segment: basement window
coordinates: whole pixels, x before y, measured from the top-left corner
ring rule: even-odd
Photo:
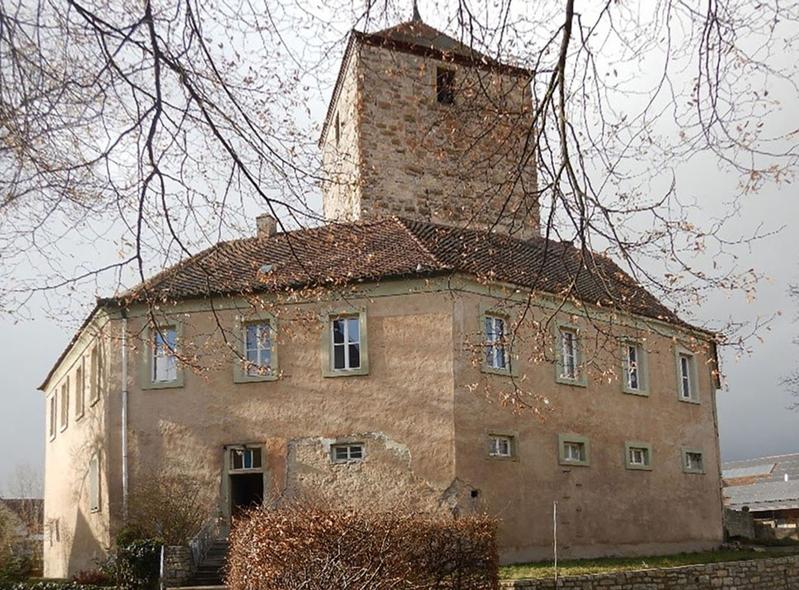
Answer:
[[[437,68],[436,75],[436,94],[438,103],[448,105],[454,104],[454,94],[455,72],[454,70],[443,68]]]
[[[336,444],[331,447],[331,457],[334,463],[355,462],[362,461],[365,456],[364,443],[347,443],[345,444]]]

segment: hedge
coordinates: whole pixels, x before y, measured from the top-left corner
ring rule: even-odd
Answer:
[[[236,523],[231,533],[226,582],[231,590],[373,590],[436,589],[469,590],[498,588],[498,563],[495,519],[480,515],[455,518],[437,515],[326,509],[304,503],[276,508],[255,508]]]

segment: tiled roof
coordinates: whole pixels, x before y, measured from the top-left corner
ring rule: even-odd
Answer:
[[[380,37],[387,40],[404,44],[420,46],[444,53],[477,59],[486,63],[496,63],[495,61],[454,38],[432,27],[420,20],[411,20],[371,34],[372,37]]]
[[[249,238],[220,243],[164,271],[118,298],[123,301],[174,300],[302,287],[330,286],[400,277],[424,276],[457,272],[469,274],[481,280],[496,280],[608,307],[621,308],[630,312],[674,323],[682,323],[674,314],[605,256],[585,255],[569,244],[542,239],[523,240],[484,231],[464,229],[391,217],[379,220],[328,225],[278,234],[268,238]]]
[[[757,482],[778,481],[784,481],[786,476],[791,480],[799,480],[799,453],[778,455],[726,462],[722,464],[722,477],[728,485],[745,485]]]
[[[799,508],[799,480],[791,480],[787,481],[771,481],[747,485],[724,487],[725,504],[730,508],[737,509],[748,507],[750,511],[779,510]]]

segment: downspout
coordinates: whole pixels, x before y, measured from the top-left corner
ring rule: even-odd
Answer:
[[[122,396],[121,421],[121,442],[122,464],[122,501],[123,523],[127,524],[128,518],[128,358],[127,335],[128,328],[127,311],[122,308],[121,362]]]

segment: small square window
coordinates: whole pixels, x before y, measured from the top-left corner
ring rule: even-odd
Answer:
[[[651,447],[648,443],[636,442],[627,442],[625,445],[625,465],[627,469],[636,470],[650,470],[652,453]]]
[[[499,458],[511,458],[515,456],[515,441],[513,436],[507,435],[489,435],[489,456]]]
[[[588,466],[590,463],[590,444],[587,438],[582,436],[570,434],[559,435],[559,459],[561,464],[566,465],[571,465]]]
[[[256,470],[262,468],[261,453],[261,448],[235,448],[230,450],[230,469],[235,471],[246,470]]]
[[[332,460],[337,463],[344,462],[353,462],[362,461],[365,456],[364,443],[347,443],[345,444],[336,444],[331,447],[331,452]]]
[[[436,75],[436,93],[438,103],[449,105],[454,104],[455,71],[453,70],[442,68],[437,68]]]
[[[704,474],[704,463],[703,452],[692,449],[683,449],[683,470],[688,473]]]

